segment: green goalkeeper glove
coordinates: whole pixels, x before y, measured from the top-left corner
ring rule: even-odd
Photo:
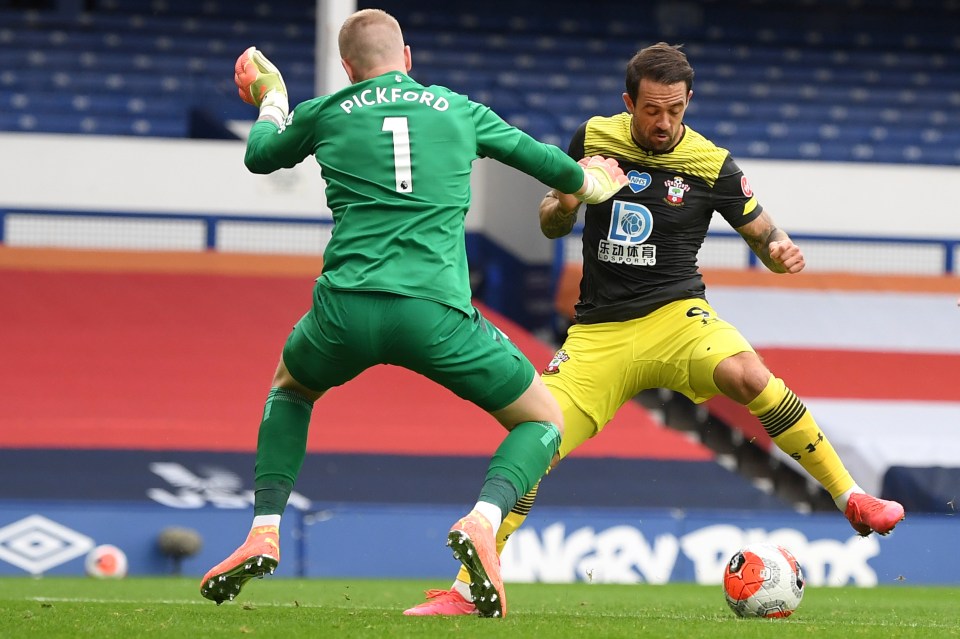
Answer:
[[[240,96],[243,101],[260,109],[260,118],[272,121],[282,128],[285,124],[289,109],[287,91],[279,69],[254,47],[250,47],[236,60],[235,71],[235,81]]]
[[[592,156],[578,161],[584,170],[584,183],[581,189],[574,195],[581,201],[590,204],[596,204],[606,201],[627,185],[628,180],[616,159],[599,156]]]

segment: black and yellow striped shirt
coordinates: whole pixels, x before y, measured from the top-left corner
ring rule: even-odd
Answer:
[[[762,211],[741,171],[726,149],[721,148],[687,126],[680,142],[671,151],[659,153],[647,151],[636,144],[631,136],[629,112],[610,117],[594,116],[576,131],[567,153],[576,159],[597,154],[616,158],[630,180],[630,184],[607,202],[587,206],[583,238],[583,275],[575,319],[581,323],[623,321],[643,316],[672,301],[687,298],[705,298],[705,288],[697,264],[697,255],[706,235],[714,211],[719,212],[734,229],[758,217]]]

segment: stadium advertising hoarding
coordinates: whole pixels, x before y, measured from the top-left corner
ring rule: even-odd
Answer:
[[[735,551],[750,542],[769,541],[786,546],[798,557],[811,586],[868,586],[904,582],[912,584],[955,584],[960,578],[960,558],[950,548],[960,522],[947,516],[914,515],[887,538],[857,536],[839,513],[812,514],[624,509],[537,508],[509,542],[503,558],[504,580],[515,582],[667,583],[672,582],[720,583],[724,566]],[[382,508],[332,508],[305,522],[308,576],[429,577],[438,573],[445,579],[456,565],[443,547],[446,529],[460,514],[454,509],[415,510],[386,507]],[[379,560],[366,567],[358,557],[387,526],[396,531],[396,520],[410,516],[410,524],[395,537],[398,547],[407,546],[412,550],[387,562]]]
[[[960,558],[952,547],[959,524],[955,518],[936,515],[912,515],[888,538],[858,538],[840,515],[624,509],[539,508],[509,542],[504,558],[504,578],[509,582],[545,582],[646,583],[693,582],[719,585],[724,564],[736,550],[747,543],[770,541],[786,546],[796,555],[811,586],[870,586],[900,583],[918,585],[957,584],[960,573]],[[248,509],[205,507],[188,509],[152,504],[121,504],[44,502],[30,503],[0,502],[0,575],[82,575],[85,554],[97,544],[114,544],[127,553],[130,575],[201,575],[240,542],[251,518]],[[456,507],[318,504],[310,511],[288,510],[282,532],[283,559],[276,577],[411,578],[450,579],[457,566],[445,544],[447,528],[463,513]],[[176,565],[158,550],[159,533],[170,525],[195,529],[204,541],[199,552]],[[365,549],[382,545],[386,528],[396,552],[371,554]]]

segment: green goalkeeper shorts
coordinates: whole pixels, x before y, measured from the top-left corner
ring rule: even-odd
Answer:
[[[532,364],[506,335],[482,316],[475,307],[470,315],[438,302],[388,293],[334,289],[318,284],[314,288],[313,307],[295,325],[283,349],[283,361],[294,379],[311,390],[322,391],[343,384],[371,366],[382,364],[401,366],[421,374],[489,412],[504,408],[520,397],[532,383],[536,373]]]

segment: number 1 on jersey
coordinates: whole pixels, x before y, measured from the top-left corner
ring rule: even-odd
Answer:
[[[413,192],[412,183],[412,166],[410,150],[410,143],[407,117],[384,117],[381,131],[392,131],[394,163],[396,186],[396,191],[403,193],[409,193]]]

